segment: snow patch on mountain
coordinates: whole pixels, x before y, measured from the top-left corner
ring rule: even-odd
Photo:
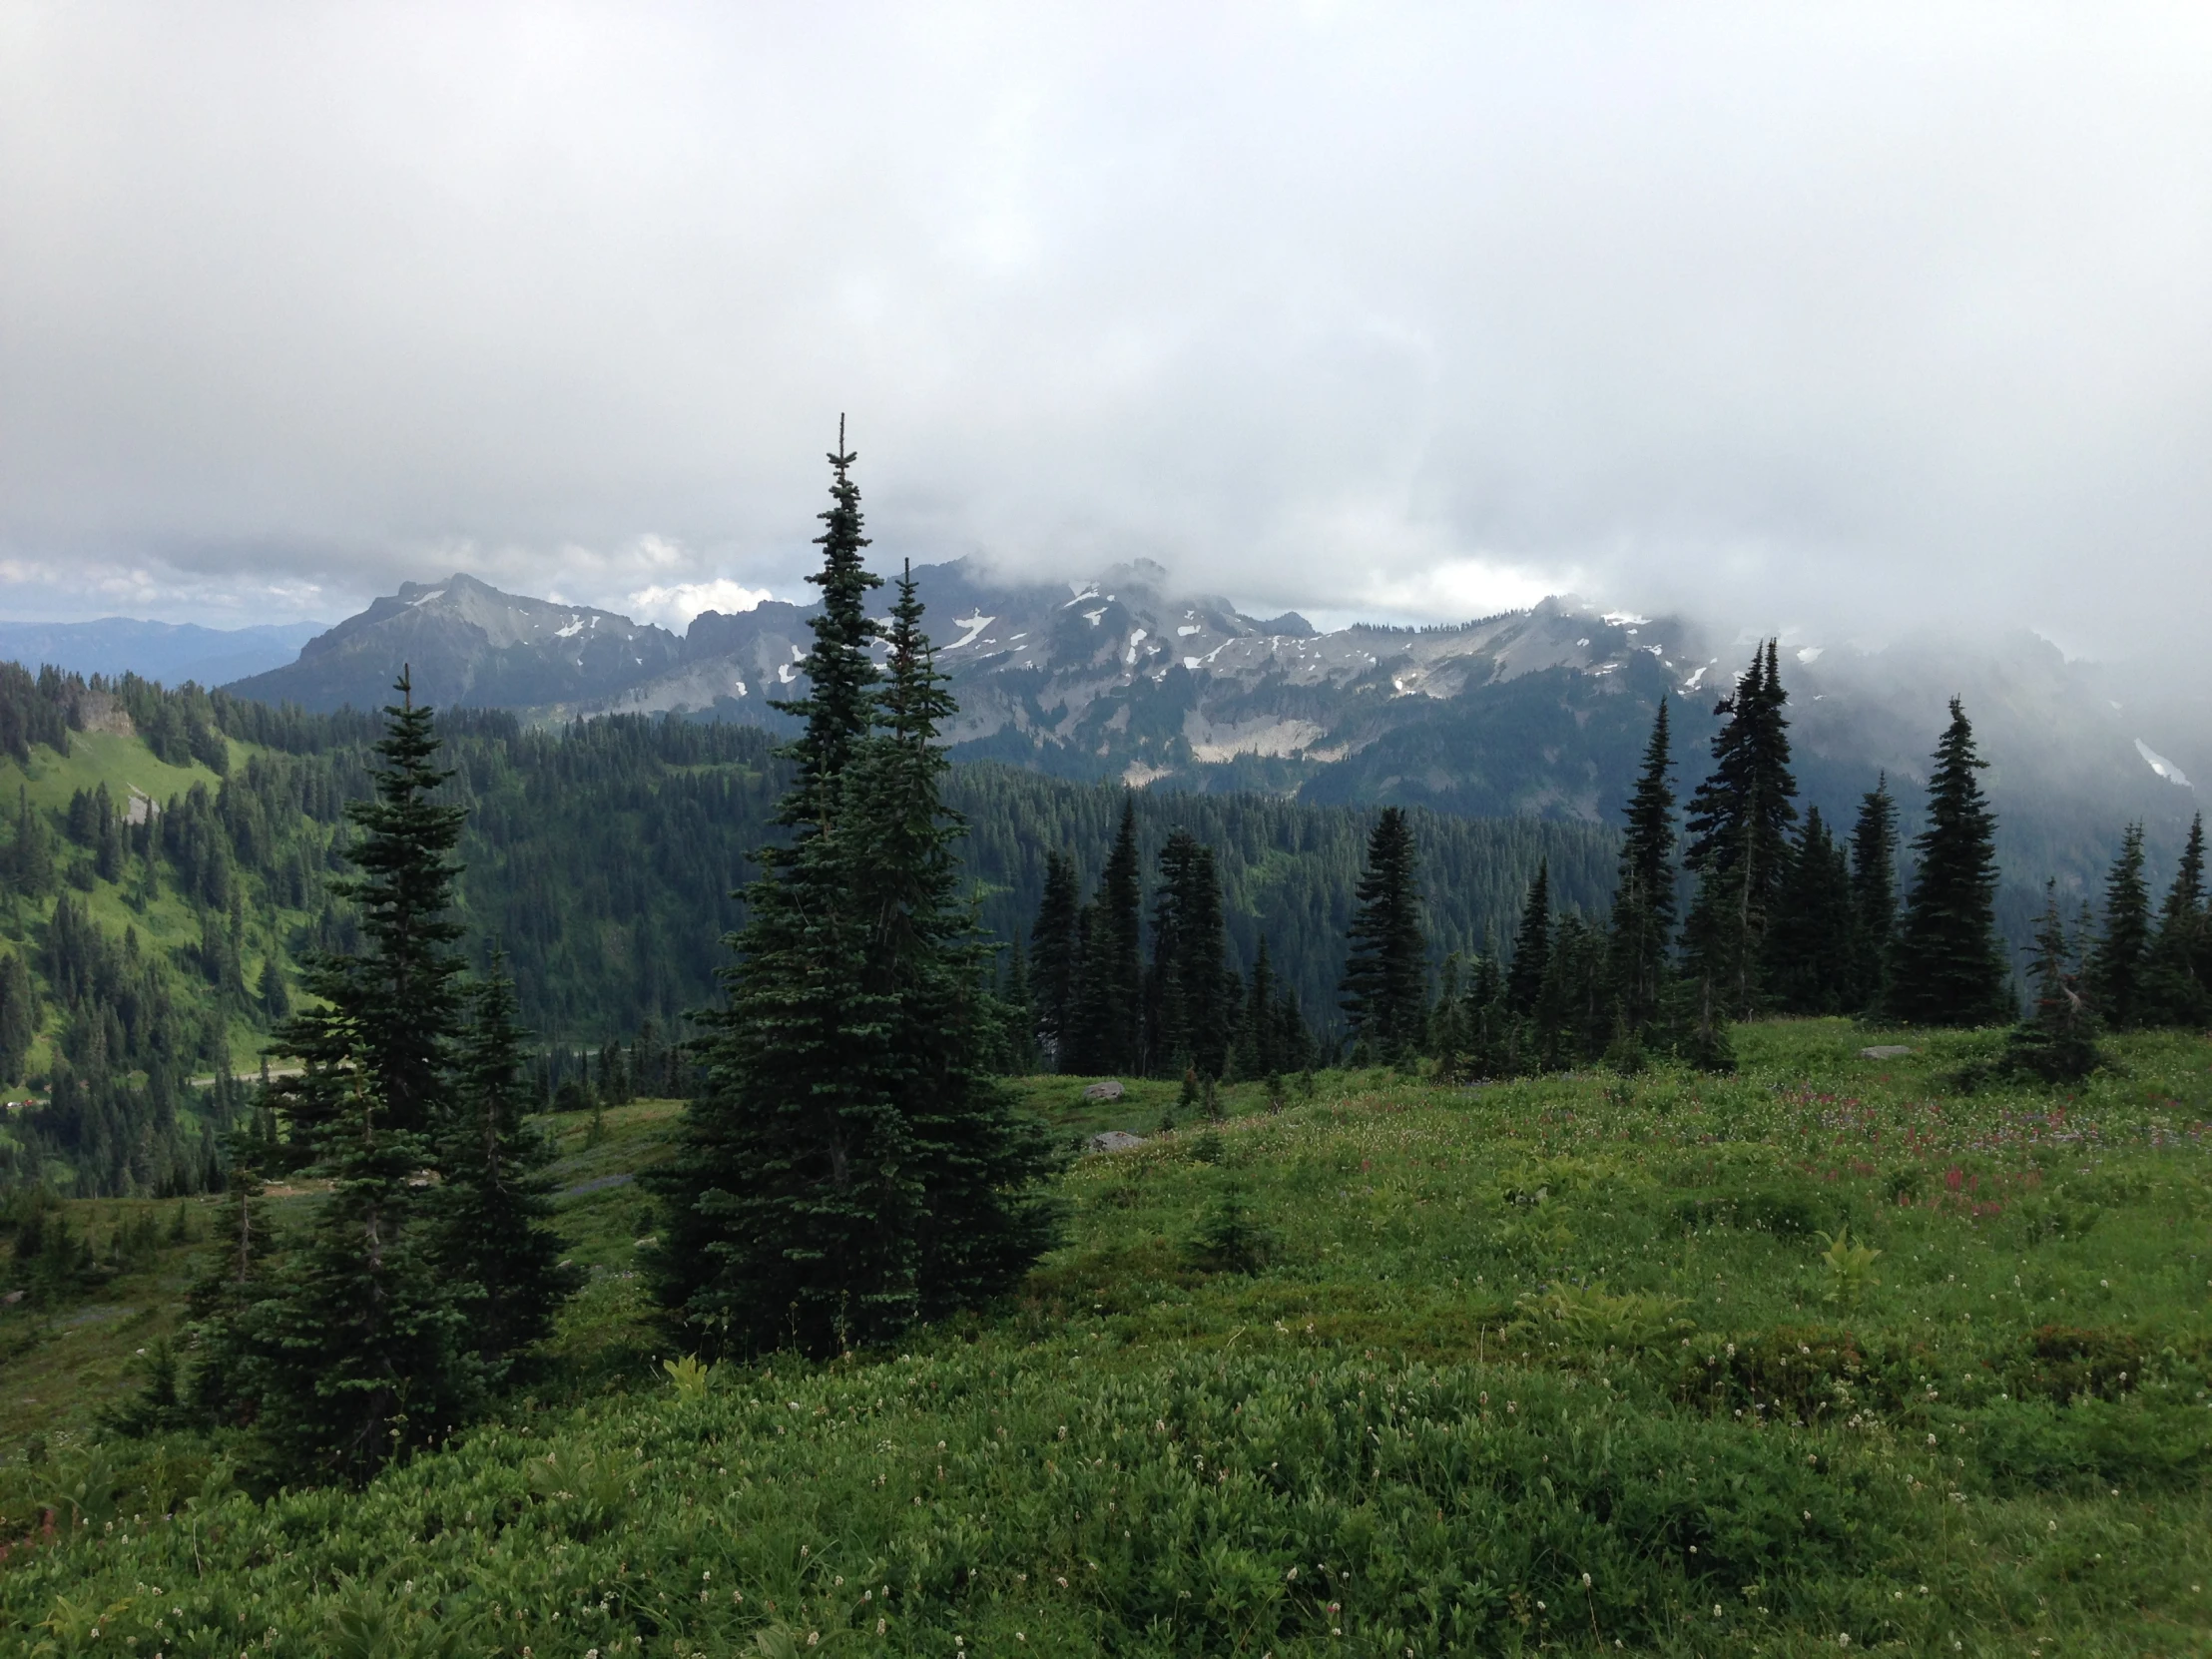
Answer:
[[[2147,746],[2140,738],[2134,740],[2134,748],[2156,776],[2181,788],[2194,788],[2179,767]]]

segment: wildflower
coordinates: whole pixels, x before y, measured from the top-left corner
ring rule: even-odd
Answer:
[[[1584,1588],[1588,1591],[1592,1586],[1592,1577],[1589,1572],[1585,1571],[1581,1575],[1581,1581]]]
[[[880,1636],[886,1633],[886,1619],[879,1617],[876,1626],[876,1634]]]

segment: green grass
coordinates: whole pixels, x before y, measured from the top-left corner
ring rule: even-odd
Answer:
[[[2151,1036],[2115,1044],[2125,1065],[2074,1094],[1957,1092],[1949,1079],[1995,1036],[1906,1033],[1907,1059],[1861,1059],[1877,1035],[1829,1020],[1740,1028],[1740,1077],[1582,1075],[1466,1090],[1334,1072],[1272,1114],[1255,1086],[1224,1093],[1228,1122],[1153,1133],[1175,1086],[1139,1084],[1120,1103],[1083,1103],[1079,1079],[1026,1079],[1022,1093],[1070,1135],[1132,1129],[1148,1143],[1069,1166],[1070,1237],[1008,1302],[846,1363],[726,1366],[688,1389],[671,1382],[637,1275],[652,1219],[630,1175],[662,1152],[677,1109],[656,1101],[608,1112],[597,1145],[580,1115],[556,1120],[563,1224],[590,1278],[528,1399],[360,1494],[293,1492],[258,1502],[230,1488],[220,1446],[101,1442],[84,1415],[162,1312],[180,1267],[103,1288],[118,1316],[57,1334],[72,1311],[0,1313],[0,1343],[44,1321],[0,1381],[10,1430],[41,1429],[43,1462],[18,1440],[0,1474],[0,1619],[61,1651],[487,1654],[1052,1653],[1830,1652],[2186,1654],[2212,1646],[2212,1042]],[[28,1362],[77,1414],[18,1419],[17,1366]],[[1251,1272],[1221,1267],[1222,1217],[1240,1204]]]

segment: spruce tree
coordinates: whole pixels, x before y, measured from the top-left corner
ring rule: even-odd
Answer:
[[[2126,826],[2120,850],[2108,875],[2105,889],[2103,925],[2085,964],[2084,983],[2100,1021],[2113,1030],[2129,1030],[2141,1022],[2143,982],[2152,935],[2149,893],[2145,875],[2142,825]]]
[[[1082,984],[1076,925],[1081,904],[1074,863],[1056,850],[1047,853],[1043,893],[1030,937],[1031,986],[1036,1015],[1036,1035],[1053,1070],[1072,1072]]]
[[[1686,863],[1700,878],[1683,936],[1689,975],[1711,986],[1713,1010],[1718,1017],[1749,1018],[1761,1005],[1764,942],[1788,859],[1790,826],[1797,818],[1784,707],[1788,699],[1779,681],[1776,641],[1769,640],[1714,712],[1727,718],[1713,738],[1714,771],[1697,789],[1688,808]]]
[[[961,875],[954,848],[965,827],[941,802],[942,779],[949,765],[937,735],[956,710],[922,627],[923,611],[910,570],[902,576],[885,636],[888,648],[874,734],[863,747],[850,793],[857,898],[867,925],[867,990],[890,1011],[894,1088],[921,1183],[916,1235],[919,1315],[928,1318],[983,1302],[1007,1289],[1051,1242],[1057,1215],[1039,1185],[1051,1162],[1043,1126],[1021,1113],[984,1063],[987,1032],[981,994],[988,952],[958,891]]]
[[[465,814],[430,799],[449,774],[435,767],[439,745],[429,709],[413,705],[409,677],[402,672],[377,746],[372,798],[346,810],[359,834],[346,855],[364,874],[330,884],[354,901],[367,953],[315,957],[303,978],[316,1003],[280,1028],[271,1051],[304,1062],[276,1092],[295,1140],[304,1140],[331,1191],[248,1328],[262,1462],[273,1477],[365,1480],[383,1465],[452,1431],[474,1407],[482,1384],[446,1271],[423,1216],[429,1190],[420,1173],[434,1163],[432,1129],[450,1120],[447,1037],[456,1023],[451,907],[456,866],[450,859]]]
[[[1522,1018],[1535,1016],[1550,968],[1552,922],[1549,889],[1548,858],[1539,862],[1539,868],[1527,892],[1505,981],[1506,1006],[1511,1013]]]
[[[2095,1040],[2100,1025],[2094,1009],[2080,991],[2073,946],[2060,919],[2054,882],[2048,886],[2046,907],[2035,934],[2034,1001],[2029,1013],[2009,1031],[1998,1071],[2052,1083],[2075,1082],[2087,1076],[2103,1061]]]
[[[1636,1031],[1647,1027],[1658,1015],[1669,947],[1677,922],[1674,798],[1672,789],[1668,698],[1660,699],[1638,779],[1624,813],[1626,823],[1612,916],[1611,939],[1613,979],[1626,1022]]]
[[[550,1336],[559,1306],[576,1287],[575,1275],[560,1265],[563,1245],[552,1224],[551,1184],[544,1172],[552,1150],[525,1118],[530,1092],[524,1078],[521,1047],[525,1034],[516,1022],[516,1000],[501,952],[493,951],[485,977],[471,986],[456,1070],[456,1105],[440,1143],[441,1186],[436,1197],[437,1249],[458,1299],[476,1355],[488,1381],[501,1381],[523,1351]]]
[[[1773,1004],[1783,1012],[1805,1016],[1845,1012],[1853,989],[1856,931],[1851,873],[1844,848],[1834,840],[1817,806],[1809,810],[1776,896],[1776,910],[1767,933],[1764,981]]]
[[[1848,1002],[1852,1012],[1879,1006],[1884,999],[1889,955],[1897,913],[1896,866],[1899,841],[1896,806],[1887,789],[1886,774],[1878,774],[1877,788],[1863,797],[1851,840],[1851,875],[1854,915],[1852,972]]]
[[[1416,849],[1410,824],[1400,808],[1384,807],[1369,839],[1366,867],[1356,891],[1356,908],[1349,935],[1350,949],[1340,988],[1354,1042],[1376,1063],[1394,1063],[1417,1050],[1426,1022],[1426,948],[1420,923]]]
[[[1978,758],[1960,700],[1950,701],[1951,719],[1935,752],[1927,828],[1914,840],[1919,870],[1893,943],[1887,1010],[1893,1017],[1916,1024],[1961,1026],[1992,1023],[2007,1016],[2007,975],[1995,934],[1993,900],[1997,877],[1994,847],[1994,821],[1975,775],[1987,765]]]
[[[252,1421],[257,1412],[254,1334],[259,1311],[272,1292],[271,1273],[276,1247],[257,1158],[259,1148],[250,1136],[233,1135],[226,1188],[205,1258],[187,1291],[185,1321],[192,1338],[193,1362],[185,1386],[185,1401],[192,1416],[207,1424],[236,1428]]]
[[[23,1078],[40,1023],[40,1013],[34,984],[19,952],[0,953],[0,1085],[11,1087]]]
[[[1201,1078],[1220,1078],[1226,1070],[1230,1036],[1234,1021],[1220,885],[1212,850],[1184,829],[1176,830],[1162,848],[1154,917],[1150,1047],[1156,1074],[1173,1076],[1193,1067]]]
[[[839,432],[820,570],[809,577],[822,591],[803,699],[777,705],[801,721],[800,735],[780,751],[795,767],[776,819],[791,837],[756,852],[761,874],[745,889],[746,923],[730,940],[737,960],[722,971],[726,1006],[699,1016],[701,1092],[687,1110],[675,1154],[651,1179],[667,1213],[653,1264],[657,1293],[700,1347],[717,1352],[757,1352],[787,1345],[818,1355],[887,1338],[908,1327],[919,1311],[918,1220],[923,1197],[916,1145],[895,1093],[903,1063],[891,1050],[899,1031],[895,998],[867,961],[873,927],[854,900],[862,863],[877,853],[838,831],[853,794],[851,771],[874,726],[878,675],[869,651],[878,633],[864,612],[865,593],[879,582],[861,565],[862,515]]]
[[[1092,1005],[1086,1014],[1094,1046],[1087,1065],[1092,1073],[1135,1074],[1142,1069],[1143,974],[1141,952],[1141,870],[1133,799],[1125,797],[1119,830],[1100,878],[1092,930],[1086,952],[1087,989]]]
[[[467,810],[437,803],[437,791],[454,774],[437,766],[440,744],[429,707],[413,705],[410,678],[404,670],[395,686],[401,702],[384,710],[386,729],[377,746],[372,799],[347,806],[347,818],[359,833],[345,855],[360,875],[329,883],[333,894],[352,901],[369,950],[348,963],[345,1010],[356,1036],[353,1057],[373,1075],[386,1119],[395,1130],[413,1135],[433,1133],[449,1096],[450,1044],[461,1014],[456,980],[464,965],[454,946],[463,929],[451,915],[459,867],[453,860]]]
[[[2205,877],[2205,843],[2202,814],[2195,816],[2172,883],[2161,906],[2158,927],[2150,947],[2144,973],[2145,1018],[2150,1023],[2200,1027],[2212,1020],[2212,918],[2207,915]]]

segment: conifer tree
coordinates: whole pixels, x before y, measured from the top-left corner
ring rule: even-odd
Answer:
[[[1998,1070],[2055,1083],[2077,1081],[2089,1075],[2102,1060],[2095,1039],[2100,1026],[2096,1014],[2080,990],[2073,948],[2060,917],[2054,881],[2048,886],[2046,906],[2035,935],[2034,1002],[2027,1015],[2011,1028]]]
[[[1030,937],[1032,996],[1036,1011],[1036,1034],[1054,1070],[1072,1071],[1079,1014],[1078,1004],[1082,983],[1076,930],[1081,900],[1073,861],[1056,850],[1047,853],[1043,893]]]
[[[2204,828],[2201,814],[2195,816],[2172,883],[2161,906],[2158,927],[2150,947],[2144,973],[2145,1019],[2156,1024],[2202,1026],[2212,1019],[2212,918],[2207,918]]]
[[[1779,681],[1776,642],[1770,639],[1714,711],[1727,718],[1713,738],[1714,771],[1696,790],[1689,806],[1685,861],[1700,879],[1684,931],[1689,974],[1711,986],[1715,1013],[1721,1017],[1750,1018],[1762,1001],[1761,969],[1766,931],[1772,917],[1789,853],[1789,827],[1797,818],[1784,707],[1788,698]]]
[[[801,734],[779,752],[794,763],[794,779],[776,815],[791,839],[759,850],[743,929],[729,940],[738,959],[722,972],[726,1007],[700,1016],[702,1089],[687,1111],[676,1152],[651,1181],[667,1212],[654,1265],[657,1293],[703,1348],[744,1353],[786,1345],[817,1354],[885,1338],[908,1327],[919,1310],[917,1225],[923,1195],[913,1136],[895,1097],[897,1009],[880,980],[867,972],[871,928],[854,901],[859,862],[875,854],[837,831],[852,792],[851,770],[874,726],[877,672],[869,650],[878,633],[864,612],[865,594],[880,581],[863,568],[860,506],[840,428],[820,570],[808,578],[822,590],[803,699],[778,706],[801,721]]]
[[[1233,1017],[1220,886],[1212,850],[1183,828],[1172,833],[1160,852],[1160,884],[1155,900],[1150,1044],[1155,1073],[1173,1076],[1193,1067],[1201,1078],[1220,1078],[1226,1070]]]
[[[941,802],[941,783],[950,764],[936,739],[956,710],[922,627],[923,610],[910,569],[901,577],[885,638],[888,648],[873,734],[861,749],[849,795],[855,895],[866,928],[866,993],[889,1014],[893,1088],[921,1186],[916,1222],[917,1311],[924,1319],[980,1303],[1009,1287],[1050,1243],[1057,1214],[1038,1187],[1051,1159],[1043,1126],[1015,1110],[1011,1095],[989,1075],[984,1048],[989,1037],[981,994],[988,953],[958,892],[960,872],[953,848],[965,827]]]
[[[1918,873],[1894,940],[1887,1008],[1893,1017],[1919,1024],[1963,1026],[1995,1022],[2007,1013],[2006,971],[1996,939],[1993,911],[1996,872],[1993,818],[1975,775],[1987,765],[1978,758],[1960,700],[1950,701],[1951,719],[1936,750],[1930,788],[1929,825],[1914,840]]]
[[[2125,827],[2121,849],[2108,875],[2105,889],[2103,925],[2085,964],[2084,985],[2101,1023],[2114,1030],[2129,1030],[2140,1024],[2144,975],[2152,936],[2149,893],[2145,875],[2142,827],[2140,823]]]
[[[669,1209],[656,1289],[705,1348],[744,1353],[787,1345],[818,1356],[890,1339],[918,1319],[991,1296],[1027,1267],[1051,1236],[1053,1213],[1037,1192],[1047,1145],[988,1074],[987,954],[958,895],[953,843],[963,829],[940,800],[945,757],[935,738],[954,708],[932,659],[911,574],[900,582],[881,674],[868,653],[878,632],[864,617],[859,504],[840,442],[828,521],[809,698],[791,706],[805,727],[786,753],[800,764],[779,816],[794,831],[787,845],[763,849],[735,964],[723,974],[729,997],[701,1048],[705,1086],[688,1111],[677,1154],[652,1182]]]
[[[11,950],[0,955],[0,1085],[12,1086],[22,1079],[40,1022],[37,993],[20,954]]]
[[[207,1252],[186,1295],[186,1322],[194,1337],[193,1364],[186,1382],[184,1403],[200,1422],[237,1427],[251,1421],[257,1412],[254,1332],[259,1310],[271,1293],[275,1239],[269,1221],[255,1142],[248,1136],[233,1135],[227,1187]]]
[[[1895,802],[1888,792],[1886,774],[1878,774],[1877,788],[1863,797],[1851,839],[1851,875],[1854,913],[1852,974],[1848,1003],[1853,1012],[1880,1005],[1884,997],[1889,954],[1897,912],[1896,867],[1899,840]]]
[[[1668,698],[1661,697],[1638,780],[1623,814],[1626,821],[1612,920],[1613,979],[1626,1022],[1634,1029],[1646,1028],[1658,1015],[1668,950],[1677,922],[1674,806],[1671,772]]]
[[[450,1044],[461,1014],[457,978],[464,964],[454,946],[463,930],[451,913],[459,867],[453,860],[467,810],[437,803],[437,791],[453,774],[436,766],[440,744],[429,707],[413,705],[409,675],[404,671],[395,686],[401,702],[384,710],[387,728],[377,744],[373,797],[347,807],[347,818],[359,833],[346,855],[360,875],[330,883],[333,894],[353,901],[369,950],[349,963],[345,983],[355,1042],[353,1058],[373,1075],[388,1123],[405,1134],[432,1134],[449,1097]]]
[[[1519,1017],[1535,1016],[1550,967],[1552,924],[1550,909],[1548,859],[1540,861],[1538,870],[1529,888],[1515,937],[1512,956],[1506,975],[1505,994],[1508,1011]]]
[[[1279,993],[1267,936],[1263,933],[1258,941],[1253,968],[1244,988],[1244,998],[1235,1045],[1236,1075],[1247,1080],[1262,1078],[1282,1068],[1275,1017]]]
[[[1366,867],[1356,891],[1356,908],[1350,931],[1350,951],[1341,984],[1342,1000],[1356,1045],[1378,1063],[1394,1063],[1417,1049],[1426,1023],[1426,947],[1420,923],[1416,849],[1410,824],[1401,808],[1384,807],[1369,839]]]
[[[1766,942],[1765,982],[1774,1005],[1786,1013],[1813,1015],[1844,1012],[1852,992],[1856,937],[1851,873],[1844,848],[1834,840],[1817,806],[1809,810],[1779,888]]]
[[[1133,800],[1125,798],[1119,830],[1100,878],[1092,927],[1085,954],[1086,990],[1091,1003],[1086,1020],[1093,1046],[1085,1068],[1092,1073],[1134,1074],[1142,1069],[1143,972],[1141,954],[1141,870]]]
[[[485,977],[468,988],[468,1017],[456,1064],[456,1109],[448,1120],[440,1148],[441,1185],[437,1197],[437,1251],[467,1322],[468,1333],[487,1381],[501,1381],[521,1353],[550,1335],[559,1306],[575,1288],[575,1275],[560,1265],[563,1245],[552,1225],[551,1183],[543,1173],[552,1151],[525,1119],[530,1092],[523,1076],[521,1047],[525,1034],[516,1022],[516,999],[503,954],[494,950]]]
[[[347,855],[364,874],[330,884],[355,902],[368,952],[313,959],[304,980],[319,1003],[281,1027],[271,1051],[302,1060],[303,1072],[277,1086],[282,1111],[332,1186],[306,1235],[250,1325],[259,1439],[271,1474],[364,1481],[383,1465],[453,1430],[473,1408],[482,1384],[452,1292],[422,1216],[428,1191],[419,1173],[434,1162],[431,1128],[444,1126],[450,1111],[447,1040],[455,1021],[451,854],[465,814],[429,799],[449,775],[435,766],[439,746],[429,709],[413,705],[409,677],[402,672],[379,740],[372,799],[347,807],[359,834]]]

